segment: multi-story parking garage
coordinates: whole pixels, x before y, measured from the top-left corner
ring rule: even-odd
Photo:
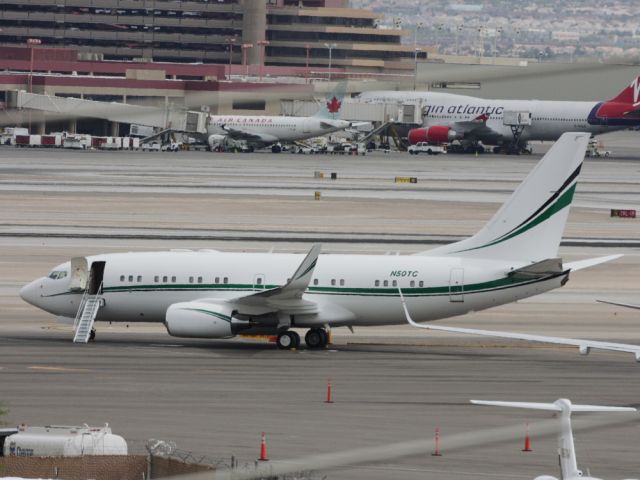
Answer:
[[[416,56],[414,45],[402,45],[403,30],[378,26],[382,19],[369,11],[349,8],[347,0],[300,1],[296,0],[181,0],[29,0],[3,0],[0,5],[0,45],[26,45],[30,39],[37,39],[44,46],[77,48],[87,58],[103,58],[108,60],[261,64],[287,66],[343,67],[353,71],[385,72],[414,71]],[[424,58],[427,53],[420,50],[416,58]]]

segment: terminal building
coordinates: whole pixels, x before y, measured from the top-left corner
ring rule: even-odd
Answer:
[[[365,10],[349,8],[349,0],[183,0],[179,2],[171,0],[28,0],[3,0],[0,4],[0,46],[23,46],[34,40],[47,47],[70,47],[78,50],[84,60],[236,64],[335,68],[374,73],[402,72],[413,73],[417,59],[426,57],[426,48],[416,52],[414,44],[402,44],[401,40],[408,32],[395,28],[383,28],[381,16]]]

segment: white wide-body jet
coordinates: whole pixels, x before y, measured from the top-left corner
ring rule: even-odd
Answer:
[[[640,126],[640,76],[634,80],[615,97],[606,101],[555,101],[488,99],[440,92],[386,91],[371,91],[360,94],[357,100],[365,103],[418,102],[423,104],[423,126],[409,131],[408,138],[413,145],[418,142],[447,143],[456,140],[471,147],[482,141],[485,145],[522,146],[530,140],[555,141],[565,132],[585,132],[596,135]]]
[[[480,405],[519,408],[548,411],[555,413],[558,417],[560,425],[558,436],[558,453],[562,480],[600,480],[584,473],[578,468],[576,457],[571,420],[572,412],[610,413],[615,412],[636,412],[636,408],[626,407],[616,407],[572,404],[569,399],[559,399],[553,403],[521,402],[490,401],[472,400],[471,404]],[[543,475],[535,478],[534,480],[558,480],[555,476]]]
[[[509,303],[558,288],[567,282],[572,271],[616,258],[612,256],[566,264],[558,256],[558,250],[589,138],[587,133],[566,133],[549,151],[491,220],[474,236],[456,243],[413,255],[320,255],[320,245],[313,246],[307,255],[270,253],[230,253],[218,251],[177,251],[111,254],[75,258],[54,268],[48,276],[35,280],[21,289],[20,294],[25,301],[53,314],[75,320],[77,341],[87,341],[94,321],[127,322],[164,322],[170,335],[181,337],[228,338],[240,334],[276,334],[279,348],[296,347],[301,339],[293,328],[309,329],[304,339],[309,347],[318,348],[327,345],[327,330],[333,327],[402,324],[408,320],[399,297],[404,296],[405,306],[418,322],[432,321]]]

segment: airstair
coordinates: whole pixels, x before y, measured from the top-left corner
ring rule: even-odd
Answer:
[[[104,304],[104,300],[99,293],[92,295],[87,292],[86,291],[80,304],[74,323],[74,334],[73,343],[87,343],[90,339],[95,319],[99,310]],[[97,292],[101,292],[101,285]]]

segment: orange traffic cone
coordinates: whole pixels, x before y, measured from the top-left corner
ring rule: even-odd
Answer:
[[[530,425],[526,424],[526,433],[525,438],[524,447],[521,452],[530,452],[532,451],[531,446],[531,441],[529,431],[529,426]]]
[[[330,380],[328,380],[327,391],[327,396],[325,402],[326,403],[333,403],[332,397],[332,393],[331,384]]]
[[[436,427],[435,434],[435,449],[433,453],[432,452],[432,456],[442,456],[440,449],[440,431],[439,427]]]
[[[259,461],[268,461],[267,447],[266,442],[266,436],[265,432],[262,432],[261,440],[260,453]]]

